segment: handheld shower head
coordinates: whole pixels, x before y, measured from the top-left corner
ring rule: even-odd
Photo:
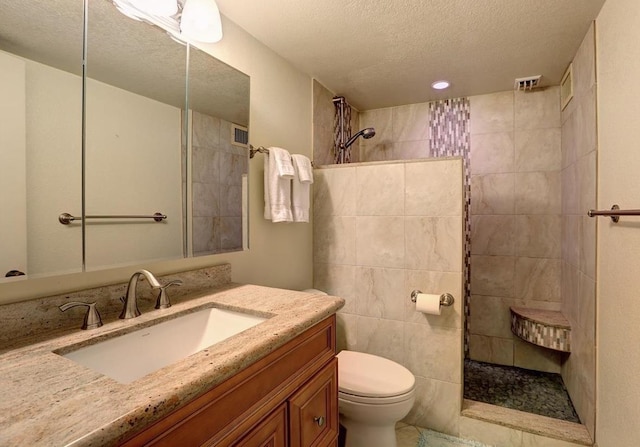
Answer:
[[[358,137],[362,136],[365,139],[369,139],[375,136],[375,129],[371,127],[370,128],[366,128],[359,131],[354,135],[346,142],[344,147],[347,148],[351,145],[356,141]]]

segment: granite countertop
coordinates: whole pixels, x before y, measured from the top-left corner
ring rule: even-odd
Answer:
[[[0,445],[61,446],[92,446],[115,445],[243,369],[337,311],[345,302],[340,298],[251,285],[228,284],[219,289],[195,293],[168,309],[149,311],[134,319],[113,321],[95,330],[81,331],[23,346],[0,354]],[[88,345],[115,332],[132,331],[161,319],[169,318],[206,307],[218,307],[270,317],[266,321],[224,341],[128,384],[123,384],[84,367],[53,352],[72,345]]]

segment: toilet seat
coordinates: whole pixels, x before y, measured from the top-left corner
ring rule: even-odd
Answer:
[[[383,397],[370,397],[360,396],[339,391],[338,394],[339,399],[345,400],[354,403],[370,405],[374,406],[377,405],[388,405],[397,403],[412,399],[414,396],[414,389],[406,393],[399,395],[395,396]]]
[[[338,372],[339,378],[338,383],[340,396],[349,401],[374,404],[391,403],[406,400],[411,397],[415,386],[415,377],[409,370],[397,363],[385,358],[365,353],[343,350],[338,355]]]

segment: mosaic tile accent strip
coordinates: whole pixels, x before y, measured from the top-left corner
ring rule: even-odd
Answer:
[[[571,352],[571,329],[568,323],[561,313],[548,311],[535,311],[541,318],[550,317],[549,321],[537,321],[529,318],[517,309],[511,308],[511,329],[513,333],[522,339],[531,343],[554,350],[565,352]]]
[[[469,354],[469,335],[468,324],[470,292],[471,250],[471,227],[470,206],[471,202],[470,173],[470,134],[469,130],[470,114],[470,100],[466,97],[429,102],[429,142],[430,158],[458,156],[463,158],[464,182],[463,188],[464,194],[464,309],[465,318],[464,337],[464,346],[465,358]]]

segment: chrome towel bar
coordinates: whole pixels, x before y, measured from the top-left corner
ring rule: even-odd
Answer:
[[[263,146],[256,148],[255,149],[253,145],[250,145],[249,158],[254,158],[255,154],[258,153],[269,154],[269,150]]]
[[[616,223],[619,221],[619,216],[640,216],[640,209],[625,210],[621,210],[617,204],[614,204],[610,210],[589,210],[587,214],[590,217],[602,216],[606,216],[610,217],[613,222]]]
[[[167,216],[161,213],[157,212],[152,215],[88,215],[84,217],[87,219],[145,219],[147,218],[152,219],[156,222],[160,222],[167,219]],[[75,221],[81,221],[83,217],[76,217],[68,213],[61,213],[58,219],[61,224],[68,225]]]
[[[256,153],[269,154],[269,149],[264,147],[265,146],[260,146],[256,149],[253,145],[249,145],[250,148],[249,153],[249,159],[253,159]],[[312,167],[316,167],[313,161],[311,161],[311,163]]]

